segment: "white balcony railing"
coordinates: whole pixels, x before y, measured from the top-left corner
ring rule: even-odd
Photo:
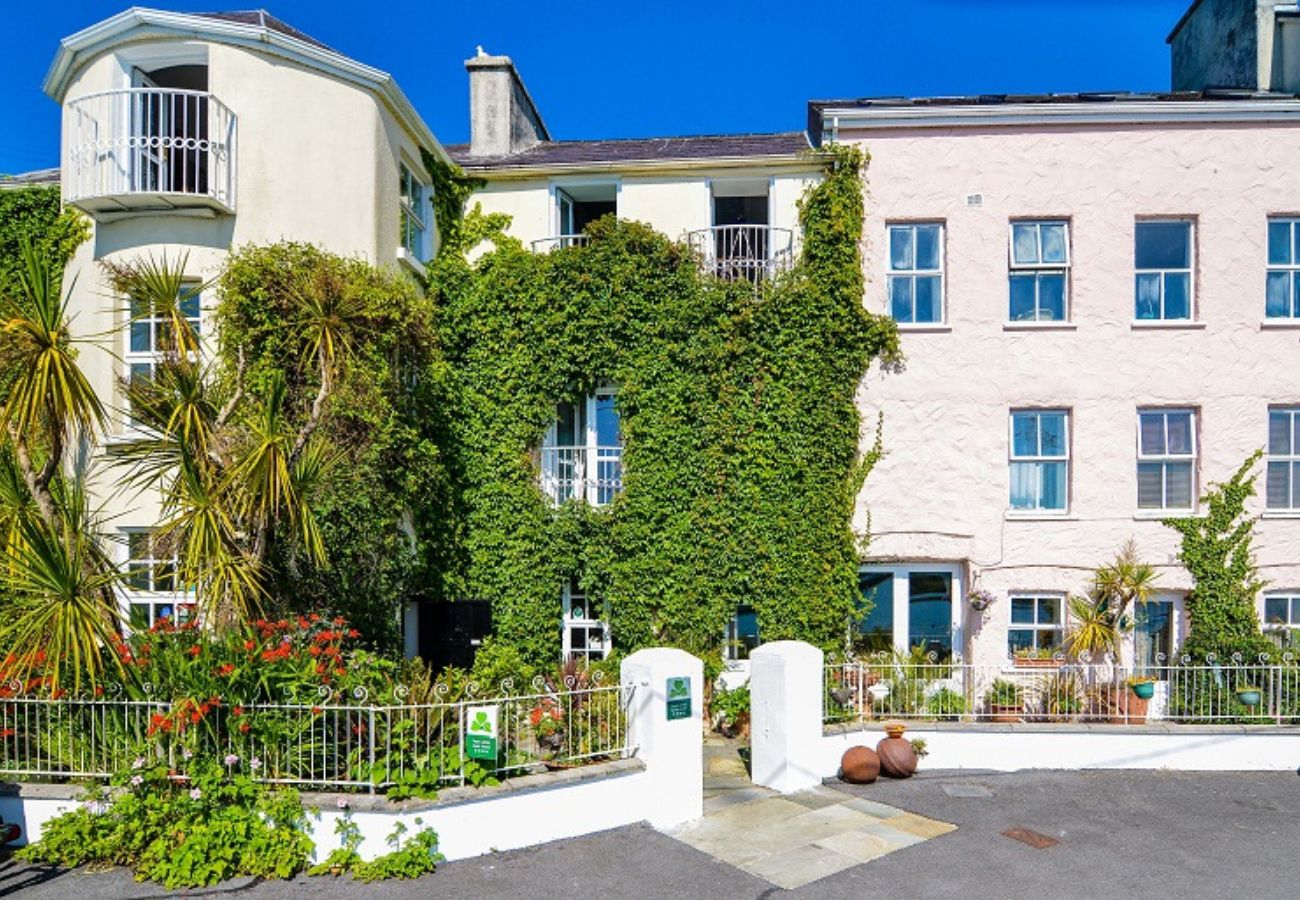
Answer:
[[[548,498],[557,503],[578,499],[595,506],[608,504],[622,488],[622,448],[618,446],[544,446],[541,450],[541,489]]]
[[[532,241],[531,245],[534,252],[543,253],[553,250],[585,245],[591,240],[588,234],[573,234],[556,235]]]
[[[67,103],[67,201],[93,215],[141,210],[203,208],[229,213],[235,209],[235,157],[237,118],[221,101],[207,92],[154,88],[130,88],[87,95]]]
[[[690,232],[688,238],[691,249],[700,256],[705,270],[727,280],[747,280],[756,283],[787,269],[793,263],[793,234],[791,230],[764,225],[742,225],[715,226]]]

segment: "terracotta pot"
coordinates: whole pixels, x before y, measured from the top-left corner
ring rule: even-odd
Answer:
[[[885,775],[895,778],[908,778],[917,770],[918,758],[909,741],[900,737],[888,737],[879,742],[875,751],[879,758],[881,770]]]
[[[1006,706],[989,704],[989,712],[991,721],[1002,723],[1011,723],[1020,722],[1022,715],[1022,710],[1020,706]]]
[[[1039,669],[1058,669],[1063,665],[1063,660],[1052,658],[1016,657],[1013,664],[1016,668]]]
[[[883,723],[883,729],[889,738],[898,738],[902,736],[906,728],[906,723],[896,720],[890,720]]]
[[[874,750],[864,746],[854,746],[845,751],[841,759],[840,778],[846,782],[856,784],[865,784],[875,782],[881,770],[881,759]]]
[[[1121,688],[1114,688],[1109,691],[1108,704],[1110,710],[1109,723],[1114,724],[1125,724],[1138,725],[1145,724],[1149,705],[1148,700],[1135,696],[1132,691]]]

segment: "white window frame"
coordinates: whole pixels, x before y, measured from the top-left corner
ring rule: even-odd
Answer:
[[[1267,216],[1266,225],[1265,254],[1266,268],[1264,317],[1267,322],[1300,322],[1300,253],[1296,252],[1297,233],[1300,229],[1300,217],[1281,215]],[[1288,306],[1289,314],[1280,316],[1270,316],[1268,310],[1268,283],[1274,273],[1282,273],[1288,275]],[[1271,262],[1268,256],[1271,230],[1274,224],[1286,224],[1289,230],[1288,247],[1291,262],[1284,264]]]
[[[582,400],[584,414],[583,443],[573,445],[559,445],[559,418],[549,426],[543,441],[541,453],[541,475],[543,491],[556,502],[577,498],[585,500],[591,506],[606,506],[621,489],[622,475],[622,430],[620,417],[619,444],[615,446],[600,444],[597,420],[598,400],[613,397],[617,409],[617,388],[603,384]],[[618,472],[616,483],[608,483],[600,474],[612,469]]]
[[[1162,504],[1158,507],[1140,505],[1140,495],[1137,499],[1139,513],[1144,514],[1176,512],[1185,513],[1195,512],[1199,501],[1199,410],[1193,407],[1143,407],[1138,409],[1135,421],[1137,458],[1134,470],[1136,480],[1139,467],[1143,464],[1161,464]],[[1168,465],[1190,463],[1191,467],[1190,507],[1175,507],[1168,504],[1167,490],[1168,482]],[[1142,419],[1143,415],[1164,415],[1165,454],[1145,454],[1142,445]],[[1172,454],[1168,452],[1168,437],[1169,431],[1168,416],[1172,414],[1186,414],[1190,416],[1189,429],[1191,444],[1190,454]],[[1139,485],[1135,479],[1135,489]]]
[[[723,651],[723,661],[727,664],[744,664],[748,662],[752,650],[748,648],[743,648],[739,629],[740,607],[744,606],[749,608],[755,616],[757,642],[754,649],[762,645],[762,629],[757,617],[757,610],[748,604],[738,604],[732,615],[728,620],[724,630]]]
[[[122,358],[127,381],[133,379],[138,369],[152,379],[158,363],[164,358],[165,351],[158,349],[158,327],[160,322],[170,322],[170,317],[157,315],[155,310],[151,310],[148,315],[136,317],[133,312],[134,299],[126,297],[127,313],[123,336],[124,345]],[[198,280],[185,280],[182,284],[183,297],[193,296],[197,303],[196,316],[186,316],[200,340],[203,333],[203,316],[201,284]],[[148,325],[149,332],[149,347],[145,350],[134,350],[132,344],[134,327],[140,324]],[[139,427],[132,415],[128,398],[123,405],[126,431],[137,431]]]
[[[896,279],[906,279],[912,281],[912,317],[910,321],[897,321],[902,328],[944,325],[947,321],[946,290],[946,222],[942,220],[907,221],[887,222],[885,238],[886,280],[886,308],[888,316],[893,317],[892,286]],[[922,321],[916,321],[916,303],[915,284],[917,277],[927,277],[938,276],[938,319]],[[938,229],[938,267],[934,269],[920,269],[915,267],[916,231],[918,227],[934,227]],[[894,269],[892,254],[892,237],[895,229],[906,229],[912,231],[913,265],[912,269]]]
[[[174,624],[181,624],[195,616],[196,610],[188,591],[175,586],[170,589],[160,589],[156,584],[158,567],[171,566],[174,586],[179,578],[178,556],[174,554],[167,556],[157,556],[154,541],[156,529],[145,527],[122,527],[120,531],[121,539],[118,551],[118,561],[123,578],[120,594],[120,608],[128,629],[135,627],[132,615],[135,606],[147,607],[145,628],[151,628],[159,619],[159,607],[170,606],[176,611],[172,620]],[[131,538],[145,534],[149,540],[149,552],[147,556],[132,556]],[[148,572],[149,587],[133,586],[129,580],[133,565]]]
[[[1268,407],[1268,432],[1266,436],[1265,479],[1265,506],[1268,511],[1275,512],[1300,514],[1300,440],[1297,440],[1297,430],[1300,426],[1300,406],[1278,406]],[[1289,497],[1287,506],[1273,506],[1269,500],[1268,481],[1268,473],[1274,465],[1286,466],[1288,470]],[[1271,432],[1271,420],[1274,415],[1285,415],[1289,420],[1290,453],[1272,453]]]
[[[599,601],[592,598],[578,585],[576,579],[569,579],[564,585],[562,591],[562,660],[566,661],[578,657],[590,660],[607,658],[612,648],[607,601]],[[597,628],[600,632],[600,644],[593,647],[589,638],[585,646],[575,646],[575,638],[579,632],[589,635]],[[593,607],[596,602],[600,604],[604,615],[600,618],[592,617]],[[584,616],[575,616],[573,608],[576,601],[580,602]]]
[[[1007,321],[1014,324],[1030,322],[1066,323],[1071,322],[1071,232],[1069,220],[1060,218],[1010,220],[1008,226],[1008,288]],[[1034,276],[1034,319],[1011,319],[1011,283],[1016,276]],[[1060,275],[1063,279],[1061,319],[1043,318],[1041,314],[1040,290],[1041,286],[1040,279],[1044,275]],[[1061,226],[1064,230],[1065,262],[1042,262],[1042,228],[1044,226]],[[1035,229],[1037,262],[1024,262],[1016,260],[1015,228],[1031,226]]]
[[[429,182],[420,175],[415,167],[403,161],[399,163],[399,194],[401,233],[399,237],[399,258],[422,265],[428,262],[432,255],[431,200],[432,188]]]
[[[1040,643],[1041,635],[1045,633],[1056,635],[1055,649],[1059,650],[1063,648],[1065,633],[1065,620],[1067,616],[1067,598],[1064,593],[1052,591],[1013,591],[1008,594],[1008,619],[1006,639],[1007,656],[1014,661],[1017,650],[1011,646],[1011,631],[1033,631],[1031,650],[1037,651],[1041,649]],[[1011,617],[1015,601],[1030,600],[1034,602],[1034,621],[1030,623],[1015,623]],[[1039,602],[1044,600],[1056,602],[1057,616],[1056,621],[1049,623],[1039,622]]]
[[[1072,500],[1071,482],[1072,424],[1071,410],[1067,408],[1012,408],[1008,416],[1008,509],[1012,515],[1040,516],[1047,515],[1068,515]],[[1015,451],[1015,420],[1017,415],[1033,415],[1040,418],[1043,414],[1064,415],[1065,441],[1064,456],[1052,456],[1043,454],[1041,425],[1037,430],[1037,453],[1019,457]],[[1011,473],[1013,464],[1036,464],[1038,473],[1035,505],[1031,507],[1016,507],[1011,505]],[[1065,464],[1065,505],[1060,508],[1043,506],[1043,463]]]
[[[1279,590],[1269,592],[1263,595],[1260,611],[1260,619],[1263,632],[1282,648],[1293,648],[1300,644],[1300,590]],[[1287,620],[1283,623],[1272,622],[1266,617],[1269,600],[1286,602]]]
[[[1162,217],[1140,218],[1135,220],[1133,249],[1134,255],[1134,292],[1133,313],[1134,321],[1145,324],[1167,322],[1182,323],[1196,321],[1197,311],[1196,278],[1196,219],[1189,217]],[[1138,268],[1137,263],[1137,226],[1153,224],[1181,224],[1187,226],[1188,268]],[[1146,274],[1160,274],[1160,315],[1151,319],[1139,319],[1138,314],[1138,298],[1137,277]],[[1188,308],[1186,317],[1174,318],[1165,314],[1167,276],[1171,274],[1186,274],[1188,278]]]

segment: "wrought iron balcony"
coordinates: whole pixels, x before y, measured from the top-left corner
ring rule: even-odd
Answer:
[[[543,493],[556,504],[572,500],[582,500],[593,506],[607,505],[622,488],[622,446],[547,446],[541,448],[540,485]]]
[[[558,249],[564,249],[570,247],[586,245],[591,239],[588,234],[573,234],[556,235],[532,241],[531,245],[534,252],[543,253]]]
[[[793,234],[791,230],[764,225],[741,225],[715,226],[690,232],[688,238],[691,249],[699,255],[706,271],[726,280],[745,280],[756,283],[787,269],[793,263]]]
[[[235,155],[237,118],[221,101],[207,92],[158,88],[131,88],[91,94],[66,103],[67,176],[65,180],[68,202],[97,218],[131,212],[191,209],[233,214],[235,207]]]

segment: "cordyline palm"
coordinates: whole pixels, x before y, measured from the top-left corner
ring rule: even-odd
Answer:
[[[1071,614],[1077,624],[1067,639],[1067,648],[1072,655],[1083,656],[1110,653],[1118,662],[1121,654],[1123,633],[1128,627],[1128,611],[1146,605],[1157,590],[1158,576],[1154,567],[1140,560],[1135,542],[1131,538],[1123,546],[1113,562],[1098,568],[1087,598],[1073,597],[1070,601]]]

